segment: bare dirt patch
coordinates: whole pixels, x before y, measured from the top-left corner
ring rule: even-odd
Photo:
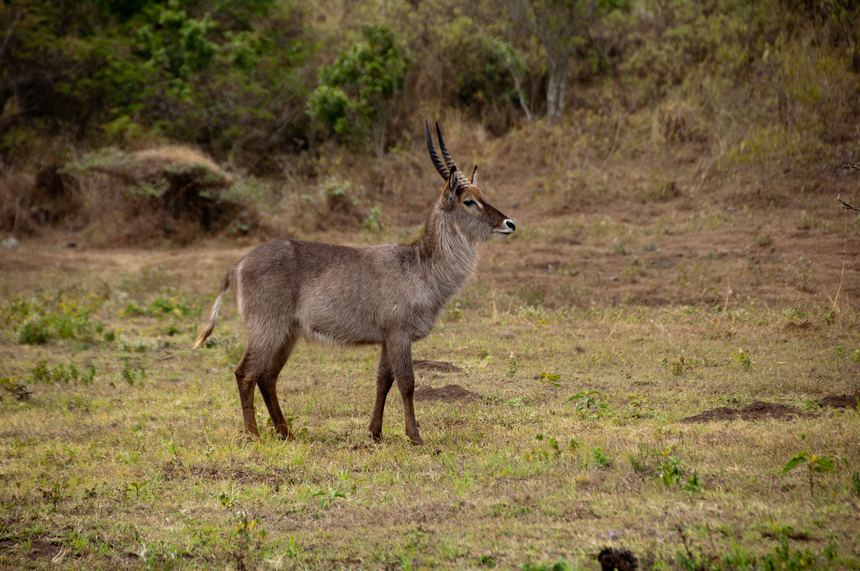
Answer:
[[[799,409],[785,404],[757,401],[741,408],[720,407],[706,411],[696,415],[685,418],[681,421],[687,423],[721,421],[741,419],[746,420],[781,419],[788,419],[807,415]]]
[[[463,372],[461,368],[449,362],[429,360],[413,360],[413,368],[416,370],[424,370],[447,373]]]
[[[464,388],[458,385],[447,385],[438,388],[426,387],[420,387],[415,391],[414,396],[415,400],[438,401],[448,402],[457,401],[467,401],[479,399],[479,395]]]
[[[171,462],[164,465],[163,470],[167,480],[190,478],[194,477],[209,480],[228,480],[245,484],[268,484],[277,490],[281,485],[298,482],[297,478],[286,469],[272,469],[266,472],[255,472],[241,468],[223,468],[215,466],[199,465],[184,467]]]
[[[61,541],[42,537],[33,537],[29,539],[26,554],[27,558],[34,560],[57,557],[63,549]],[[25,549],[24,545],[25,541],[10,538],[0,540],[0,553],[11,553]]]
[[[829,395],[819,400],[819,405],[823,407],[840,408],[857,408],[860,404],[860,393],[856,393],[853,395]]]

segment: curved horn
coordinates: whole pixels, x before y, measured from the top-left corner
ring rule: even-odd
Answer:
[[[432,162],[437,171],[443,179],[447,181],[449,177],[448,171],[445,169],[434,148],[433,142],[428,121],[425,119],[425,132],[427,148]]]
[[[441,152],[449,171],[453,171],[456,167],[455,163],[453,159],[450,155],[445,145],[440,128],[437,121],[436,128],[437,136]]]

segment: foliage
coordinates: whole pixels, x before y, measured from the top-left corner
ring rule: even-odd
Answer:
[[[93,313],[101,304],[102,300],[95,296],[77,296],[60,292],[56,297],[36,297],[29,300],[20,297],[12,300],[3,310],[2,320],[7,327],[11,326],[15,329],[18,343],[29,345],[43,345],[55,339],[72,339],[94,344],[100,339],[108,339],[112,334],[102,323],[91,319]]]
[[[200,309],[192,305],[188,300],[181,296],[173,295],[162,295],[153,299],[147,306],[143,307],[134,302],[129,302],[121,313],[125,317],[134,317],[143,316],[160,318],[170,316],[182,318],[189,317],[197,317],[200,313]]]
[[[308,98],[308,114],[329,130],[345,140],[359,141],[372,135],[379,156],[384,149],[386,128],[395,98],[402,89],[406,74],[411,64],[409,53],[397,38],[392,30],[383,26],[367,26],[361,30],[361,40],[339,55],[332,64],[325,66],[320,70],[318,87]]]
[[[46,360],[41,360],[29,373],[29,380],[34,383],[61,383],[66,384],[79,382],[85,385],[91,385],[96,375],[96,370],[95,366],[91,364],[82,372],[78,370],[74,363],[60,364],[54,367],[48,367]]]
[[[218,156],[241,152],[272,136],[270,122],[282,106],[290,103],[305,87],[295,79],[307,60],[309,43],[300,25],[301,17],[291,2],[233,0],[208,7],[203,4],[152,0],[126,1],[87,0],[71,6],[57,0],[45,2],[17,2],[0,6],[0,23],[10,30],[0,54],[0,109],[15,95],[15,106],[22,116],[12,116],[12,128],[0,143],[0,152],[24,157],[20,134],[28,123],[47,134],[53,130],[70,131],[76,137],[125,142],[161,136],[202,145]],[[294,123],[282,124],[280,133],[288,136],[304,123],[299,114]]]
[[[816,454],[808,452],[799,452],[789,459],[783,467],[782,471],[785,476],[800,466],[805,466],[809,485],[810,495],[814,495],[814,487],[816,476],[837,471],[837,464],[835,460],[829,456]]]

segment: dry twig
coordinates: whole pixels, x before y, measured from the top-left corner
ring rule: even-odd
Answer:
[[[843,200],[838,196],[837,201],[841,203],[843,209],[847,210],[852,211],[860,212],[860,208],[858,208],[854,206]]]

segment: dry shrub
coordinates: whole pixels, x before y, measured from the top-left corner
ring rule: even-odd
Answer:
[[[703,142],[707,141],[706,131],[702,123],[699,119],[693,106],[687,102],[675,99],[671,99],[658,106],[654,113],[652,125],[652,139],[656,144],[665,143],[672,144],[698,142]]]
[[[86,226],[84,237],[91,243],[117,244],[137,244],[163,240],[185,244],[203,235],[230,232],[243,234],[259,229],[259,216],[248,195],[254,192],[248,181],[233,176],[199,151],[183,146],[166,146],[128,153],[115,149],[102,149],[66,166],[62,171],[77,180]]]
[[[40,227],[74,221],[81,208],[81,203],[75,179],[62,173],[57,165],[41,168],[35,176],[15,171],[0,178],[0,229],[16,235],[31,234]]]

